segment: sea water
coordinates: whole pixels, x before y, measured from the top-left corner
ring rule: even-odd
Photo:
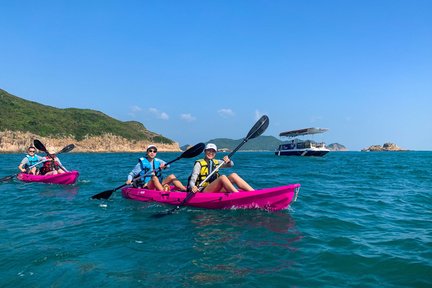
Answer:
[[[259,210],[208,210],[184,207],[174,214],[159,218],[150,217],[173,207],[123,199],[119,190],[108,200],[90,200],[91,195],[122,185],[141,154],[132,153],[70,153],[59,156],[66,168],[80,171],[79,180],[76,185],[68,186],[21,182],[16,180],[0,184],[0,287],[432,287],[432,152],[332,152],[321,158],[312,158],[277,156],[269,152],[237,152],[232,158],[235,163],[233,168],[221,170],[225,173],[237,172],[255,188],[273,187],[290,183],[301,183],[298,200],[285,210],[273,213]],[[23,154],[1,154],[0,177],[14,174]],[[179,159],[165,173],[173,173],[185,183],[195,159]],[[159,153],[158,157],[167,161],[175,159],[181,153]]]

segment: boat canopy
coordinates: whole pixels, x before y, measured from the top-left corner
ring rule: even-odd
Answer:
[[[282,132],[278,135],[280,136],[291,137],[301,136],[305,135],[322,133],[328,131],[328,129],[326,128],[306,128],[302,129],[294,130]]]

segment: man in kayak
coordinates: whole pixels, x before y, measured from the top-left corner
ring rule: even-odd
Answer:
[[[230,160],[228,156],[224,156],[223,160],[219,160],[215,159],[217,147],[214,143],[208,143],[205,148],[204,152],[205,154],[205,158],[196,161],[193,170],[189,180],[189,190],[195,193],[200,191],[203,192],[238,192],[238,190],[233,184],[237,185],[240,190],[247,191],[253,191],[254,189],[244,180],[237,174],[233,173],[228,176],[219,174],[217,170],[206,182],[202,183],[220,164],[223,163],[222,168],[234,167],[234,163]]]
[[[186,191],[186,187],[178,180],[174,174],[171,174],[164,179],[163,180],[162,171],[164,169],[169,168],[169,166],[166,166],[166,162],[156,157],[157,151],[157,147],[152,144],[147,147],[146,152],[146,156],[138,159],[139,161],[128,175],[128,180],[127,178],[126,184],[130,185],[134,182],[133,179],[139,175],[141,175],[138,181],[135,181],[134,185],[137,186],[152,190],[163,191],[170,191],[170,184],[174,185],[178,189],[182,191]]]
[[[67,172],[67,170],[62,164],[60,160],[56,155],[56,151],[54,147],[49,147],[47,150],[47,154],[44,158],[44,163],[41,169],[40,170],[40,174],[45,175],[50,175],[61,174]]]
[[[28,153],[23,159],[19,165],[18,168],[21,172],[30,174],[37,175],[39,174],[39,170],[36,164],[40,163],[44,158],[35,154],[36,150],[37,149],[33,146],[29,146],[27,151]]]

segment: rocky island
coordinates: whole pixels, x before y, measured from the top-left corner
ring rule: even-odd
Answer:
[[[384,143],[384,145],[373,145],[367,148],[364,148],[360,151],[365,152],[373,152],[380,151],[378,152],[385,151],[408,151],[408,150],[401,148],[397,145],[393,143]]]

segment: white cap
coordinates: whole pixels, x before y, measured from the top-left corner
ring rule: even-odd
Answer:
[[[157,147],[155,145],[151,144],[149,145],[148,145],[146,150],[150,150],[148,149],[153,148],[157,149]]]
[[[216,151],[217,151],[217,147],[216,145],[212,143],[208,143],[205,147],[205,150],[212,149]]]

